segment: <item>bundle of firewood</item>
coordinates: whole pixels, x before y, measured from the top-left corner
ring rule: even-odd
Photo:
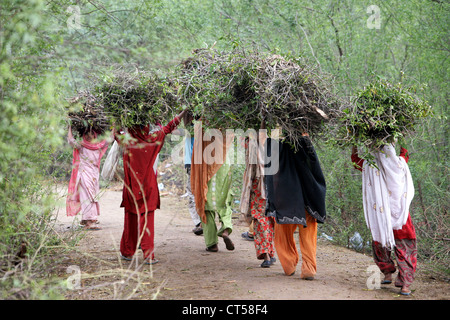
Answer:
[[[223,128],[258,129],[263,120],[267,129],[281,128],[284,136],[292,145],[296,146],[303,133],[308,132],[311,136],[324,129],[323,125],[330,121],[336,120],[341,113],[342,102],[332,91],[332,79],[310,66],[297,59],[290,59],[277,55],[267,54],[254,51],[237,50],[224,53],[208,49],[194,50],[194,55],[183,62],[176,73],[176,82],[180,84],[180,99],[192,107],[194,114],[202,119],[207,127]]]

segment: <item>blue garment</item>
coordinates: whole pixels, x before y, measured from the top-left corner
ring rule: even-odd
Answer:
[[[189,135],[187,135],[185,139],[185,143],[184,158],[184,164],[186,165],[190,165],[191,163],[192,153],[194,141],[194,137],[192,137]]]

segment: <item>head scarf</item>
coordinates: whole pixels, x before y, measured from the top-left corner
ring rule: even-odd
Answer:
[[[382,246],[392,249],[395,245],[393,230],[399,230],[406,222],[408,217],[410,204],[414,196],[414,186],[409,168],[404,158],[397,156],[393,145],[386,145],[379,151],[373,153],[374,159],[374,163],[367,161],[364,162],[362,173],[362,184],[364,212],[367,225],[372,234],[373,240],[382,244]]]

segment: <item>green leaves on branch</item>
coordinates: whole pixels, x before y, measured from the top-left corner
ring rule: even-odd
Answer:
[[[173,115],[174,109],[178,109],[178,100],[176,94],[176,88],[170,80],[162,78],[148,72],[140,72],[134,75],[122,73],[117,75],[111,82],[95,88],[94,94],[99,98],[99,103],[103,105],[106,115],[110,118],[112,122],[121,127],[131,127],[137,125],[145,125],[164,121]]]
[[[170,80],[159,77],[149,72],[140,72],[133,74],[122,72],[117,72],[114,76],[103,83],[99,83],[89,92],[82,92],[73,100],[82,104],[82,110],[75,113],[70,113],[72,124],[81,132],[90,128],[97,129],[102,132],[112,125],[123,128],[129,128],[135,126],[145,125],[152,123],[162,122],[174,115],[174,110],[178,109],[179,103],[176,93],[177,91],[176,85]]]
[[[122,72],[103,83],[99,84],[88,94],[84,94],[83,110],[76,116],[72,114],[72,123],[87,127],[104,129],[112,124],[122,127],[169,121],[182,106],[189,106],[196,117],[202,119],[204,126],[211,128],[234,129],[258,129],[264,121],[266,129],[280,128],[285,139],[295,147],[304,132],[321,137],[329,137],[342,146],[363,146],[369,149],[378,148],[385,144],[403,138],[414,131],[414,127],[420,119],[430,114],[431,107],[416,96],[412,89],[380,79],[372,82],[357,94],[346,109],[342,110],[346,103],[334,93],[332,79],[298,60],[236,48],[232,52],[221,53],[212,49],[196,49],[192,57],[185,60],[164,78],[149,72],[139,72],[132,74]]]
[[[350,107],[344,110],[344,115],[341,119],[338,132],[337,142],[344,146],[351,146],[353,145],[365,147],[369,149],[376,149],[386,144],[403,139],[414,132],[415,127],[419,120],[430,115],[432,111],[427,102],[420,99],[415,95],[415,89],[406,87],[401,84],[392,84],[385,80],[381,79],[377,79],[362,90],[357,93],[355,98]]]
[[[342,104],[339,98],[332,93],[333,84],[329,77],[297,59],[293,59],[273,54],[247,50],[238,47],[229,52],[220,52],[210,49],[196,49],[192,57],[184,61],[180,68],[178,81],[183,85],[183,99],[189,104],[194,106],[194,113],[203,119],[206,126],[215,128],[258,129],[264,120],[267,129],[280,128],[287,141],[295,147],[303,132],[313,134],[322,130],[324,123],[336,119]]]
[[[121,127],[127,127],[171,120],[174,111],[184,105],[190,107],[195,117],[202,119],[204,126],[211,128],[232,129],[259,129],[263,120],[267,129],[281,128],[286,139],[295,146],[304,132],[313,134],[321,130],[324,123],[337,118],[342,104],[336,96],[331,93],[332,81],[312,67],[302,63],[297,59],[290,59],[275,55],[235,48],[232,52],[221,53],[212,49],[195,49],[193,56],[185,60],[165,77],[160,77],[148,72],[139,72],[135,74],[120,73],[105,83],[97,85],[89,94],[93,96],[92,103],[84,103],[83,113],[90,108],[92,116],[79,114],[86,121],[72,121],[75,123],[91,125],[89,121],[97,115],[97,126],[101,127],[105,122],[114,123]],[[92,106],[98,106],[95,111]]]

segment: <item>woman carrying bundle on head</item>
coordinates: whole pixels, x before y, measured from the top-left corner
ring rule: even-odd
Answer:
[[[302,262],[300,278],[306,280],[313,280],[317,270],[316,254],[317,244],[317,223],[324,223],[326,216],[325,200],[326,192],[326,182],[316,152],[308,135],[304,133],[297,150],[287,143],[268,138],[266,157],[279,158],[279,167],[274,174],[267,174],[266,169],[274,164],[265,160],[265,175],[267,191],[267,204],[266,215],[274,217],[275,221],[274,231],[275,235],[274,240],[275,248],[280,262],[286,275],[290,276],[294,275],[299,259],[299,254],[294,237],[294,233],[298,227],[299,242],[302,258]],[[278,148],[274,148],[273,144],[279,144]]]
[[[389,144],[372,153],[374,157],[374,163],[361,159],[358,155],[357,148],[353,146],[351,158],[358,170],[362,171],[362,185],[364,212],[367,225],[370,229],[373,237],[372,247],[375,262],[385,277],[381,284],[390,284],[392,280],[392,274],[397,270],[391,257],[391,251],[395,251],[399,272],[394,285],[402,288],[399,294],[406,295],[411,293],[410,286],[413,280],[416,267],[417,257],[416,236],[409,212],[409,207],[414,195],[414,188],[412,178],[407,163],[409,159],[408,151],[402,147],[398,157],[393,144]]]
[[[266,196],[264,180],[264,157],[261,151],[265,143],[266,135],[264,131],[260,131],[259,134],[250,130],[249,135],[245,142],[245,153],[246,165],[244,173],[240,207],[241,213],[249,224],[253,224],[253,239],[255,247],[257,259],[262,260],[261,267],[268,268],[276,261],[274,243],[274,222],[273,217],[266,216]],[[265,129],[263,122],[260,129]]]
[[[164,143],[166,135],[171,133],[176,128],[187,109],[185,109],[165,126],[151,130],[150,125],[144,126],[136,125],[127,129],[132,139],[128,142],[124,144],[117,134],[116,139],[123,147],[124,184],[121,207],[124,207],[125,214],[124,219],[124,228],[120,245],[120,251],[123,259],[127,260],[131,260],[140,245],[143,252],[145,264],[153,264],[159,262],[154,257],[154,211],[160,208],[160,199],[155,164],[156,159]]]
[[[68,216],[76,216],[81,210],[82,216],[81,224],[88,230],[98,230],[102,228],[97,226],[100,209],[98,200],[99,188],[99,177],[100,161],[107,149],[108,145],[107,140],[98,141],[98,133],[92,130],[87,130],[82,136],[82,141],[78,141],[73,137],[71,125],[69,126],[68,137],[68,142],[73,148],[73,163],[71,177],[69,182],[68,195],[66,201],[66,211]]]
[[[234,250],[234,244],[230,237],[233,228],[232,224],[231,193],[231,184],[232,180],[231,165],[226,161],[226,157],[234,139],[234,135],[224,135],[221,130],[216,129],[204,132],[202,128],[202,124],[199,120],[194,127],[194,142],[191,169],[191,189],[194,196],[197,212],[202,222],[203,234],[207,252],[216,252],[219,250],[218,243],[218,237],[222,237],[227,250]],[[220,229],[217,228],[215,220],[216,213],[221,224]]]

